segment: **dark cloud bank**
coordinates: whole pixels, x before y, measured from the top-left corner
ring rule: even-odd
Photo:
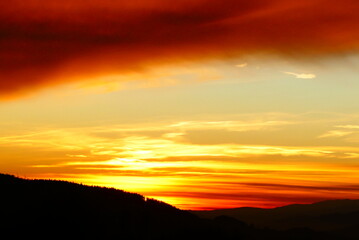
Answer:
[[[180,0],[176,1],[160,0],[125,1],[103,0],[14,0],[10,2],[4,1],[0,2],[0,97],[18,95],[41,87],[79,80],[106,73],[123,73],[129,71],[139,71],[159,64],[187,60],[198,60],[210,58],[229,58],[255,53],[263,53],[302,58],[334,56],[355,51],[359,48],[359,2],[355,0],[334,1],[330,0],[305,0],[299,1],[277,0],[196,0]]]

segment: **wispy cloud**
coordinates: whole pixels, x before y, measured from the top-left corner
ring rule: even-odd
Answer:
[[[236,67],[241,68],[247,67],[249,65],[246,63],[241,63],[243,64],[239,64],[235,65]]]
[[[194,129],[198,130],[203,129],[211,130],[209,129],[224,129],[232,131],[250,131],[259,130],[270,129],[274,127],[279,127],[288,125],[295,124],[295,122],[288,121],[274,120],[266,120],[262,121],[183,121],[175,123],[168,126],[171,128],[177,128],[187,130]]]
[[[334,127],[340,128],[349,129],[358,129],[359,131],[359,125],[339,125]]]
[[[348,131],[332,130],[333,131],[328,131],[328,132],[319,136],[318,138],[336,137],[341,137],[349,135],[353,133],[354,132]]]
[[[202,127],[206,129],[224,124],[219,122],[207,122],[208,126],[203,122],[181,122],[170,126],[165,133],[155,136],[145,136],[131,129],[122,137],[109,139],[93,134],[94,130],[90,128],[67,129],[49,130],[39,131],[35,134],[28,134],[5,137],[0,138],[0,146],[15,146],[30,149],[37,148],[50,150],[64,153],[63,157],[61,161],[73,162],[74,157],[75,159],[87,158],[92,161],[97,158],[104,159],[112,159],[116,158],[145,160],[148,159],[168,159],[172,157],[187,157],[189,158],[198,156],[217,157],[227,157],[268,156],[274,155],[283,156],[310,156],[314,157],[329,156],[336,152],[329,149],[324,149],[313,147],[297,147],[281,146],[259,145],[248,145],[231,143],[225,144],[195,144],[183,141],[183,133],[174,131],[173,128],[197,129]],[[243,127],[247,131],[249,126],[241,123],[228,122],[228,129]],[[250,130],[262,128],[264,124],[249,124]],[[105,128],[107,132],[119,131],[117,127],[112,128],[109,126]],[[266,122],[265,127],[279,124],[280,123]],[[126,131],[123,127],[121,131]]]
[[[160,66],[154,67],[145,71],[134,71],[118,74],[111,74],[105,73],[100,76],[87,78],[87,80],[72,85],[80,92],[99,93],[104,93],[132,89],[154,88],[193,84],[201,82],[217,80],[221,78],[221,73],[208,62],[199,64],[197,63],[187,64],[177,64],[173,65],[169,64],[163,64]]]
[[[358,137],[356,136],[359,132],[359,125],[345,124],[347,125],[337,125],[333,127],[337,128],[335,130],[331,130],[319,136],[319,138],[336,137],[340,137],[351,136],[344,139],[347,141],[352,142],[358,142]]]
[[[349,186],[359,182],[358,166],[354,164],[343,164],[344,161],[353,162],[359,158],[359,147],[327,146],[283,145],[230,143],[198,144],[186,141],[186,133],[190,131],[236,131],[245,134],[253,132],[276,131],[284,126],[291,127],[295,121],[288,121],[286,117],[271,116],[271,120],[262,120],[257,116],[248,120],[216,121],[194,120],[121,125],[109,125],[92,127],[52,128],[38,128],[36,132],[26,132],[0,137],[0,156],[11,160],[16,157],[27,158],[19,163],[19,169],[26,169],[27,176],[70,180],[84,183],[115,187],[144,194],[164,200],[183,208],[193,208],[197,205],[218,206],[219,202],[228,206],[242,204],[258,206],[258,201],[277,204],[293,194],[300,196],[305,195],[310,199],[318,197],[330,197],[336,191],[349,197],[358,196],[357,189]],[[245,195],[253,196],[240,202],[234,198]],[[18,149],[7,155],[7,149]],[[258,192],[266,192],[260,199]],[[168,194],[172,191],[177,193]]]
[[[316,78],[316,75],[311,73],[302,73],[286,72],[282,72],[286,74],[295,76],[296,78],[303,79],[311,79]]]

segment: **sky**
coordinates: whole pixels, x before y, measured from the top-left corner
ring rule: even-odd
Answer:
[[[359,53],[358,2],[354,0],[333,1],[329,0],[305,0],[301,1],[267,0],[252,1],[238,0],[180,0],[175,3],[163,0],[122,1],[102,0],[52,0],[15,0],[10,3],[0,3],[0,172],[28,178],[58,179],[87,184],[119,188],[164,201],[182,209],[212,209],[248,206],[255,207],[273,207],[296,203],[310,203],[322,200],[344,198],[359,199]]]

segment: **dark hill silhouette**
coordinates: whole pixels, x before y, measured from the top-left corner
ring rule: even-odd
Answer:
[[[152,199],[147,199],[140,195],[110,188],[87,186],[63,181],[43,180],[26,180],[7,175],[0,175],[1,209],[0,215],[1,219],[0,233],[8,233],[14,237],[42,236],[57,237],[61,236],[66,237],[72,236],[76,237],[98,239],[181,239],[187,236],[208,234],[214,236],[218,235],[217,231],[195,216],[165,203]]]
[[[344,199],[342,200],[331,200],[319,202],[311,204],[295,204],[271,209],[253,208],[246,207],[240,208],[215,210],[209,211],[190,211],[193,213],[203,218],[212,219],[222,215],[228,216],[255,226],[261,228],[269,228],[277,230],[309,229],[316,231],[332,233],[340,233],[340,235],[345,235],[351,239],[359,239],[359,200],[354,200]]]
[[[55,180],[27,180],[8,175],[0,174],[0,239],[22,239],[26,238],[51,239],[140,239],[165,240],[188,239],[255,240],[269,239],[288,240],[302,239],[311,240],[322,240],[346,239],[341,231],[329,234],[311,230],[307,228],[299,228],[286,231],[282,231],[260,228],[256,228],[229,216],[218,216],[213,219],[203,219],[189,212],[178,209],[168,204],[136,194],[110,188],[90,186]]]

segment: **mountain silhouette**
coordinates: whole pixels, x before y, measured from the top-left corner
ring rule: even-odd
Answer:
[[[8,175],[0,175],[1,209],[1,216],[0,233],[10,234],[12,238],[19,237],[39,236],[52,238],[57,237],[77,237],[95,239],[181,239],[187,236],[193,236],[206,234],[214,236],[218,235],[214,229],[192,214],[178,209],[168,204],[136,194],[110,188],[87,186],[63,181],[45,180],[27,180]]]
[[[343,228],[334,233],[307,228],[279,229],[251,225],[228,214],[217,214],[210,217],[210,219],[197,216],[201,212],[191,212],[178,209],[166,203],[145,197],[141,195],[111,188],[91,186],[56,180],[31,180],[18,178],[11,175],[0,174],[0,239],[20,239],[25,238],[48,239],[130,239],[170,240],[185,239],[257,240],[268,239],[284,240],[309,239],[317,240],[353,239],[342,233]],[[342,214],[357,216],[348,207]],[[352,232],[358,231],[351,225],[345,225],[347,231]]]
[[[325,232],[333,234],[335,233],[339,235],[344,236],[350,239],[359,239],[359,200],[341,199],[343,200],[330,200],[309,204],[294,204],[276,208],[268,209],[244,207],[240,208],[214,210],[210,211],[190,211],[193,213],[203,218],[209,219],[213,219],[219,216],[225,215],[247,223],[259,228],[268,228],[277,230],[309,229],[314,231]]]

